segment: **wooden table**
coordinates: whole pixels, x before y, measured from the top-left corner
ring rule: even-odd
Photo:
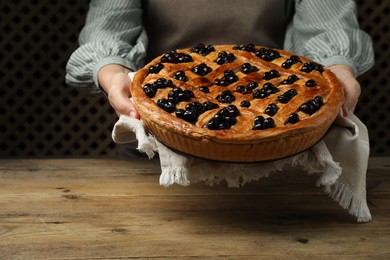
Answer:
[[[158,182],[160,168],[157,160],[137,159],[41,159],[27,160],[13,159],[0,161],[0,259],[124,259],[131,258],[186,259],[190,258],[209,259],[285,259],[331,259],[390,259],[390,167],[389,158],[371,158],[367,178],[369,204],[373,218],[372,222],[360,224],[320,189],[314,186],[317,176],[308,176],[302,173],[275,174],[256,183],[250,183],[241,188],[228,188],[224,185],[209,187],[204,184],[193,184],[189,187],[173,186],[166,188],[161,187]]]

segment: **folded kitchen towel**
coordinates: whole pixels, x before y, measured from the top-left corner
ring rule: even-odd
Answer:
[[[311,148],[299,154],[283,159],[267,162],[243,164],[215,162],[177,153],[161,143],[152,135],[146,132],[141,120],[122,115],[114,126],[112,137],[116,143],[126,143],[138,141],[138,150],[147,154],[149,158],[153,158],[156,152],[159,154],[161,168],[160,185],[169,186],[175,184],[186,186],[198,182],[204,182],[211,186],[226,180],[228,187],[239,187],[249,182],[258,180],[275,172],[279,172],[292,167],[299,169],[309,174],[320,174],[316,186],[325,186],[324,191],[328,194],[352,215],[356,217],[358,222],[366,222],[372,219],[366,200],[366,175],[369,153],[368,133],[364,124],[354,115],[350,114],[347,119],[339,114],[334,124],[321,141]]]
[[[152,135],[146,132],[141,120],[122,115],[114,126],[112,137],[116,143],[127,143],[138,141],[138,150],[147,154],[150,159],[154,157],[155,153],[159,154],[161,169],[160,184],[165,187],[175,184],[186,186],[198,182],[204,182],[211,186],[225,180],[229,187],[239,187],[250,181],[256,181],[273,173],[294,167],[310,174],[316,173],[320,175],[316,185],[325,187],[324,191],[328,194],[352,215],[356,217],[358,222],[367,222],[371,220],[371,216],[366,197],[366,177],[369,155],[369,140],[367,128],[355,115],[350,113],[348,117],[343,117],[341,111],[334,123],[322,140],[309,149],[291,157],[267,162],[244,164],[215,162],[177,153],[161,143]],[[129,78],[133,78],[136,73],[129,73]]]

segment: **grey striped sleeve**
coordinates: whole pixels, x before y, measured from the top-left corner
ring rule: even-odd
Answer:
[[[343,64],[348,65],[353,69],[356,76],[360,75],[372,67],[374,63],[374,53],[370,36],[359,28],[356,11],[356,3],[352,0],[295,0],[295,15],[287,30],[284,45],[285,49],[312,59],[326,66],[337,64]]]
[[[93,93],[101,91],[98,85],[97,74],[100,68],[108,64],[120,64],[133,70],[137,70],[142,67],[146,52],[147,42],[147,37],[142,25],[142,18],[141,1],[125,0],[92,0],[90,4],[90,8],[87,16],[86,23],[79,36],[80,47],[71,55],[66,67],[66,80],[67,84],[77,87],[84,88]]]

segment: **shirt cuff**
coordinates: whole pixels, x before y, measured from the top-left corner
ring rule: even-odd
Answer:
[[[347,57],[343,56],[331,56],[321,61],[321,65],[322,64],[326,67],[330,67],[330,66],[338,64],[339,65],[346,65],[350,67],[353,71],[355,77],[357,77],[358,73],[358,70],[353,61],[353,60]]]

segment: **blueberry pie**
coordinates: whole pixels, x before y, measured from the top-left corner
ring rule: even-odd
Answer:
[[[154,59],[136,74],[130,87],[134,103],[146,128],[161,142],[177,151],[197,157],[220,161],[237,162],[257,162],[283,158],[300,152],[312,146],[322,138],[338,114],[344,98],[342,88],[332,72],[326,69],[321,65],[306,58],[289,52],[251,44],[243,45],[209,45],[200,44],[191,48],[170,51]]]

